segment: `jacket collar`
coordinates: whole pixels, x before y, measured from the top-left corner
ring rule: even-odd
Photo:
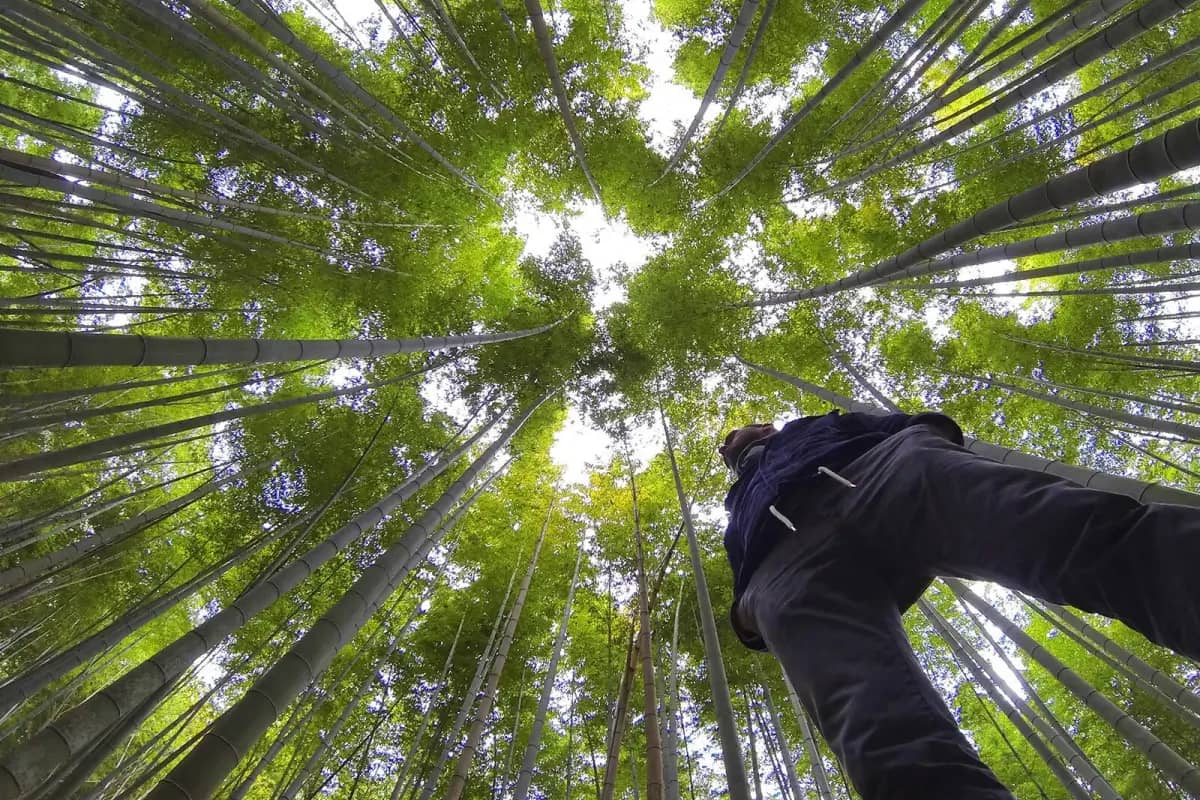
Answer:
[[[746,448],[739,457],[736,465],[734,471],[739,479],[749,471],[757,467],[761,459],[766,447],[766,441],[761,441]]]

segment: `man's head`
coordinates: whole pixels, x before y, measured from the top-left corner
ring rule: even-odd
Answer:
[[[718,450],[726,465],[732,470],[736,470],[739,459],[748,447],[773,435],[778,432],[772,423],[757,423],[735,429],[726,436],[723,443]]]

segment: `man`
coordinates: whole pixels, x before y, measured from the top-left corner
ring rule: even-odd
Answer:
[[[781,661],[792,684],[864,800],[1012,800],[1012,795],[980,760],[918,664],[907,641],[900,616],[938,575],[995,581],[1034,596],[1118,618],[1152,640],[1200,659],[1200,511],[1182,506],[1138,503],[1127,497],[1089,489],[1049,475],[987,460],[964,449],[961,429],[951,418],[937,413],[875,415],[834,413],[794,420],[779,431],[767,423],[732,430],[718,450],[737,477],[725,500],[730,519],[724,541],[734,575],[733,626],[747,647],[770,650]]]

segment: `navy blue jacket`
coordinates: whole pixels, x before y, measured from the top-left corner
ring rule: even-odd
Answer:
[[[831,481],[816,470],[821,465],[837,472],[893,434],[913,424],[931,424],[948,438],[962,445],[962,433],[956,423],[945,415],[934,413],[911,415],[900,413],[880,415],[834,411],[826,415],[805,417],[790,422],[768,439],[757,463],[747,466],[728,492],[724,505],[730,516],[724,542],[734,578],[734,606],[748,584],[752,574],[787,530],[767,509],[788,492],[815,480]],[[798,526],[803,518],[792,518]]]

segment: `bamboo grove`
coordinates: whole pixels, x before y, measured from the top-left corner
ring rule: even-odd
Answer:
[[[857,1],[463,0],[4,0],[0,31],[0,798],[313,798],[411,800],[475,798],[850,798],[854,795],[773,659],[739,647],[726,620],[732,586],[721,543],[725,475],[713,449],[724,430],[745,422],[841,409],[942,409],[960,420],[976,452],[1138,498],[1200,506],[1200,277],[1200,14],[1189,0],[904,0],[881,7]],[[1200,668],[1111,622],[980,584],[938,582],[904,619],[920,660],[989,765],[1022,798],[1200,798]],[[583,419],[609,443],[576,481],[563,465]],[[638,243],[644,258],[586,238],[576,222],[591,213]],[[665,136],[655,120],[679,93],[686,97]]]

